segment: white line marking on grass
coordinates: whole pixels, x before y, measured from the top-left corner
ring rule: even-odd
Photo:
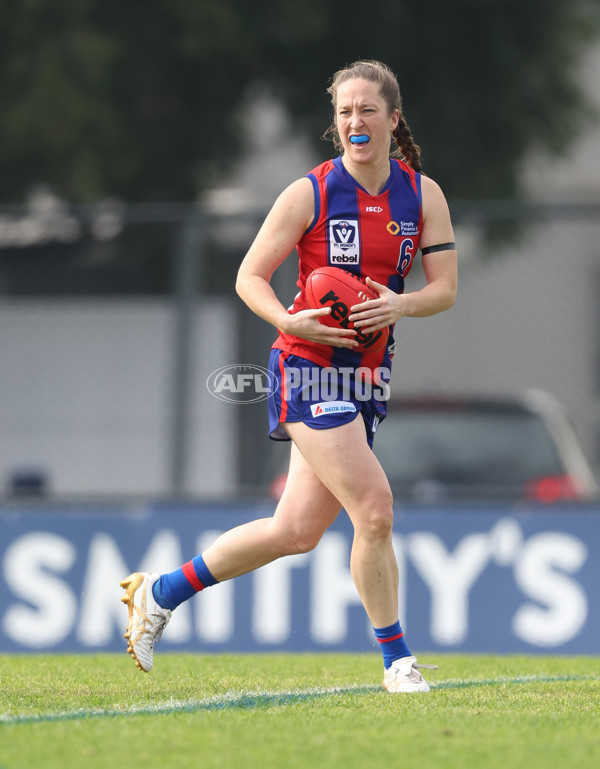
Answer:
[[[531,675],[508,678],[478,679],[449,679],[439,682],[430,682],[431,689],[441,689],[464,688],[478,686],[494,686],[510,684],[545,683],[566,682],[589,681],[600,680],[600,676],[584,675],[545,676],[532,674]]]
[[[124,705],[108,709],[81,709],[51,713],[27,714],[0,714],[0,726],[9,725],[89,719],[171,714],[178,713],[193,713],[205,711],[240,710],[260,709],[287,706],[312,700],[341,695],[383,693],[382,687],[376,685],[354,686],[334,688],[317,688],[304,690],[273,692],[232,692],[199,700],[180,701],[172,699],[153,706]],[[600,680],[600,676],[581,675],[577,676],[551,676],[530,675],[511,678],[477,679],[450,679],[443,681],[430,683],[432,691],[513,684],[570,682]]]

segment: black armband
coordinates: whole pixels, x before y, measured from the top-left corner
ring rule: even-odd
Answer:
[[[444,251],[449,250],[455,250],[456,246],[455,242],[450,242],[423,248],[421,250],[422,255]]]

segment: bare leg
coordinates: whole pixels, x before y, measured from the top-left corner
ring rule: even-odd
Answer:
[[[367,443],[363,420],[359,416],[353,422],[328,430],[314,430],[301,423],[287,423],[286,429],[316,475],[346,510],[354,526],[354,538],[351,557],[351,572],[365,609],[374,627],[387,627],[398,620],[398,568],[392,545],[393,505],[391,492],[385,473]]]
[[[256,569],[280,557],[291,554],[307,552],[316,546],[323,534],[339,514],[341,505],[316,476],[296,447],[292,445],[289,473],[284,491],[273,517],[256,520],[234,528],[222,534],[203,554],[204,560],[212,575],[219,581],[227,580]]]

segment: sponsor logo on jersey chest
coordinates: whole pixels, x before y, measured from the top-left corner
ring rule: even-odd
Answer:
[[[387,229],[392,235],[411,236],[419,235],[418,224],[412,221],[403,221],[397,222],[392,220],[387,225]]]

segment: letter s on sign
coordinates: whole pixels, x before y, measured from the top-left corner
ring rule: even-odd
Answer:
[[[66,572],[73,566],[76,556],[75,546],[68,540],[53,533],[39,531],[27,534],[14,541],[5,553],[3,569],[7,584],[14,596],[23,599],[27,604],[12,603],[7,609],[3,621],[3,629],[6,635],[16,642],[26,647],[41,648],[52,646],[64,639],[72,631],[77,609],[77,601],[72,591],[65,582],[51,572]]]
[[[575,573],[583,566],[587,557],[587,546],[579,539],[571,535],[559,532],[545,532],[531,537],[525,544],[515,567],[515,579],[523,593],[541,604],[527,603],[520,607],[513,618],[512,626],[514,634],[519,638],[531,644],[543,647],[559,646],[573,639],[586,623],[588,608],[587,596],[581,585],[561,572]]]

